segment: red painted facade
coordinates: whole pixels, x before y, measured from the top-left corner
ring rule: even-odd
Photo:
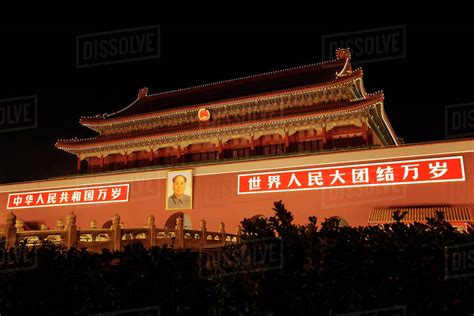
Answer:
[[[343,218],[351,225],[367,225],[369,214],[372,209],[382,207],[431,206],[474,206],[474,140],[460,140],[375,149],[369,149],[335,153],[317,154],[217,164],[202,165],[192,168],[194,173],[193,208],[182,212],[188,216],[193,228],[198,228],[200,219],[206,219],[209,228],[217,229],[219,223],[225,222],[227,231],[232,232],[244,217],[250,218],[256,215],[272,216],[272,203],[281,199],[293,213],[297,223],[306,223],[308,216],[316,215],[320,219],[336,216]],[[378,162],[444,157],[459,156],[463,157],[465,181],[433,183],[418,183],[412,184],[332,189],[243,195],[238,195],[238,175],[256,172],[305,169],[315,167],[325,167]],[[2,216],[6,214],[6,206],[9,193],[21,191],[35,191],[82,186],[94,186],[100,184],[130,184],[130,193],[128,202],[70,206],[46,207],[13,210],[15,214],[26,222],[44,223],[53,228],[57,219],[66,217],[69,212],[74,211],[77,216],[77,224],[82,227],[88,227],[90,220],[95,219],[99,227],[109,221],[116,212],[120,215],[126,227],[140,227],[144,225],[144,219],[151,214],[155,215],[157,226],[164,226],[169,218],[179,210],[165,211],[166,187],[166,172],[174,169],[158,169],[146,171],[125,171],[120,173],[83,176],[0,186],[0,204],[4,209]]]

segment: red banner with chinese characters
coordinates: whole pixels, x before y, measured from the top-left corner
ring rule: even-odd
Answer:
[[[462,156],[449,157],[374,163],[305,169],[243,174],[238,176],[238,194],[245,194],[292,191],[326,189],[337,188],[346,188],[364,186],[394,185],[420,183],[430,183],[456,181],[465,181],[465,176]]]
[[[120,202],[124,202],[128,201],[129,195],[129,184],[122,184],[118,185],[113,185],[89,187],[71,188],[56,190],[51,190],[32,192],[11,193],[8,198],[7,209],[60,206],[73,205],[90,204]]]

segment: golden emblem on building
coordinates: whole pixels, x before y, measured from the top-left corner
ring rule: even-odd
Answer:
[[[204,108],[200,108],[198,112],[198,117],[200,121],[208,121],[210,118],[210,111]]]

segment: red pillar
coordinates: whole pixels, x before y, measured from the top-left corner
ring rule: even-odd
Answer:
[[[112,166],[110,167],[113,171],[115,168],[115,155],[110,155],[109,161],[108,164]]]
[[[323,148],[325,148],[327,141],[327,133],[326,128],[327,127],[323,126],[322,131],[322,136]]]
[[[255,145],[254,137],[253,135],[251,136],[250,145],[251,146],[250,149],[252,154],[254,153]]]
[[[218,158],[221,159],[222,157],[222,142],[223,141],[219,140],[218,149]]]
[[[128,154],[126,151],[124,157],[124,163],[126,167],[128,164]]]
[[[367,124],[366,122],[362,122],[361,131],[362,129],[362,136],[364,143],[365,146],[369,145],[368,144],[368,131]]]
[[[153,162],[154,160],[154,152],[152,148],[149,153],[149,158],[150,162]]]
[[[285,133],[285,147],[288,148],[289,146],[289,133],[287,130]]]
[[[101,155],[100,168],[103,169],[104,163],[104,157],[105,156]]]
[[[319,146],[319,142],[317,137],[318,133],[317,134],[317,129],[314,129],[314,139],[316,142],[316,150],[320,150]]]
[[[81,170],[81,161],[80,156],[77,156],[77,172],[80,172]]]
[[[178,143],[177,152],[177,162],[181,162],[181,147]]]

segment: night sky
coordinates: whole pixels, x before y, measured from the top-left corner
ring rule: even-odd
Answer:
[[[149,24],[108,25],[0,25],[0,65],[2,81],[0,96],[2,100],[32,95],[37,95],[37,127],[19,131],[1,131],[0,183],[42,179],[75,173],[76,157],[55,148],[54,144],[58,138],[90,137],[96,134],[79,124],[79,117],[120,110],[136,98],[138,89],[146,86],[153,93],[318,62],[322,60],[322,37],[345,38],[352,35],[339,35],[357,31],[369,31],[387,39],[391,28],[405,27],[404,54],[392,51],[379,56],[392,56],[391,60],[372,60],[355,65],[363,68],[365,85],[368,92],[383,90],[385,97],[385,109],[397,135],[407,143],[441,140],[445,139],[445,110],[448,105],[474,102],[472,79],[474,64],[472,60],[474,25],[336,25],[160,25],[160,57],[150,59],[84,68],[76,68],[77,36],[82,35],[156,25]],[[370,31],[388,26],[388,30]],[[359,62],[353,53],[353,63]]]

